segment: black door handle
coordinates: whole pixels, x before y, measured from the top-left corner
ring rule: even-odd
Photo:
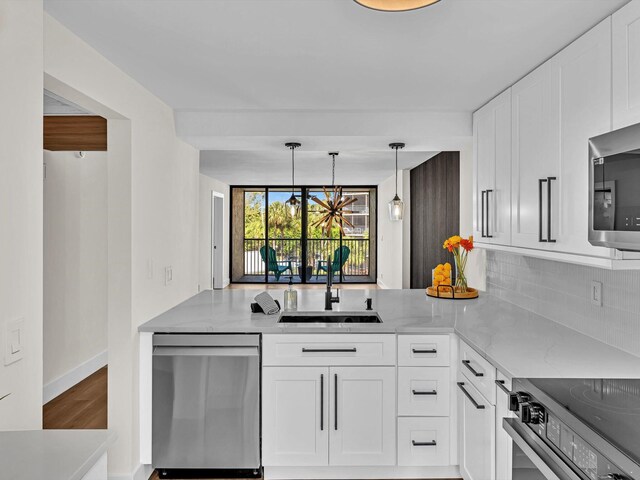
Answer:
[[[555,243],[557,241],[551,237],[552,224],[552,220],[551,216],[552,210],[551,206],[552,202],[552,187],[551,182],[557,178],[555,177],[547,177],[547,190],[548,194],[547,203],[548,212],[547,219],[547,242],[551,243]]]
[[[506,394],[509,395],[512,393],[504,386],[505,382],[504,380],[495,380],[495,384]]]
[[[435,354],[437,353],[437,349],[417,349],[413,348],[412,351],[415,354]]]
[[[489,193],[493,193],[493,190],[489,189],[491,190],[486,190],[486,237],[489,238],[493,238],[493,235],[490,234],[490,201]]]
[[[418,396],[425,395],[423,396],[433,395],[437,395],[437,390],[425,391],[412,390],[412,394]]]
[[[477,371],[470,365],[470,361],[468,360],[462,360],[463,365],[464,365],[471,371],[474,376],[478,377],[482,377],[485,375],[482,373]]]
[[[542,211],[543,195],[542,191],[543,187],[543,183],[547,183],[548,179],[544,178],[539,180],[539,237],[538,242],[547,242],[547,239],[544,239],[542,231],[543,229],[543,216]]]
[[[338,376],[339,375],[335,374],[334,379],[335,384],[334,393],[334,401],[335,405],[334,416],[334,430],[338,431]]]
[[[322,373],[320,376],[320,428],[322,432],[324,428],[324,376]]]
[[[484,190],[482,191],[481,192],[481,236],[482,238],[486,238],[485,229],[485,197],[486,191]]]
[[[478,409],[485,409],[485,406],[477,403],[469,393],[464,387],[464,382],[457,382],[457,384],[460,389],[471,402],[477,410]]]
[[[414,440],[412,440],[412,445],[415,446],[436,446],[437,444],[438,443],[434,440],[429,442],[418,442]]]
[[[302,348],[302,353],[354,353],[358,350],[354,347],[352,348],[320,348],[316,349],[312,348]]]

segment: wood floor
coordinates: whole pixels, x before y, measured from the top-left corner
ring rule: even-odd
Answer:
[[[107,429],[107,378],[108,366],[99,370],[43,406],[43,429]]]

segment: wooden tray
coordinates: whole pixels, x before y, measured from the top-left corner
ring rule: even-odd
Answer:
[[[468,287],[466,292],[462,293],[463,292],[454,291],[455,287],[450,286],[446,285],[440,285],[437,290],[434,286],[427,287],[426,294],[431,297],[447,299],[472,299],[477,298],[479,294],[478,290],[470,287]]]

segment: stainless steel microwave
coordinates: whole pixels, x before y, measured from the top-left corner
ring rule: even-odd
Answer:
[[[589,242],[594,245],[630,251],[640,251],[640,123],[589,139]]]

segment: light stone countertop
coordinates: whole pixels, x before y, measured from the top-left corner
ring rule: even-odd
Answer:
[[[33,430],[31,431],[8,431],[0,432],[0,477],[4,479],[19,480],[42,480],[46,479],[65,480],[81,480],[85,475],[106,452],[115,435],[107,430]]]
[[[261,290],[227,289],[202,292],[139,327],[140,332],[175,333],[341,333],[456,333],[507,376],[517,378],[640,378],[640,358],[610,346],[535,314],[492,296],[482,293],[479,299],[454,301],[427,297],[422,290],[340,290],[341,302],[334,305],[334,311],[352,312],[364,310],[366,297],[373,298],[373,308],[383,320],[383,324],[324,324],[313,326],[294,324],[277,324],[279,315],[252,314],[249,305]],[[322,312],[324,305],[324,290],[298,290],[298,312]],[[284,290],[268,290],[283,305]]]

